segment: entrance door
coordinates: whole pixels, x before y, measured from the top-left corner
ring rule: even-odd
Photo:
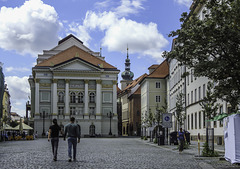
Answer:
[[[94,137],[95,135],[95,125],[91,124],[93,125],[90,125],[89,131],[89,135],[90,137]]]

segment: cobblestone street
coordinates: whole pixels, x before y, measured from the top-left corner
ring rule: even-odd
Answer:
[[[95,168],[99,169],[112,168],[125,168],[138,169],[142,168],[146,169],[159,168],[165,169],[172,168],[190,169],[207,168],[202,164],[206,164],[201,160],[197,160],[193,155],[186,153],[179,154],[176,152],[163,148],[152,146],[137,138],[82,138],[80,144],[78,144],[77,162],[68,162],[67,149],[67,141],[64,142],[61,137],[59,144],[58,161],[54,162],[52,156],[50,143],[45,139],[40,139],[32,141],[16,141],[0,142],[0,169],[11,168],[11,169],[18,168],[24,168],[29,169],[40,168],[44,169],[49,168],[67,168],[71,169],[78,168]]]

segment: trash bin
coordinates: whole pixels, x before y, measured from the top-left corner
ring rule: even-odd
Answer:
[[[158,145],[164,145],[164,136],[162,135],[161,134],[158,138]]]
[[[177,133],[179,132],[175,131],[173,132],[172,132],[168,135],[170,135],[170,146],[171,144],[178,145]]]
[[[190,144],[190,132],[186,131],[185,130],[185,135],[187,144]]]

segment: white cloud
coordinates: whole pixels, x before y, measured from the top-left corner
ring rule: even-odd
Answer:
[[[70,30],[76,34],[84,43],[88,43],[91,39],[89,32],[93,31],[98,29],[106,34],[102,40],[102,45],[108,48],[109,51],[125,51],[127,44],[129,45],[130,53],[137,53],[143,56],[149,56],[159,62],[161,62],[162,49],[169,43],[158,30],[157,24],[152,22],[147,24],[139,23],[121,16],[136,13],[140,10],[143,9],[142,4],[142,0],[122,0],[121,5],[111,11],[107,12],[106,11],[97,13],[92,11],[87,12],[84,20],[82,25],[74,23],[70,24]],[[126,7],[125,9],[122,7]]]
[[[30,89],[28,81],[28,78],[30,77],[26,76],[22,77],[22,78],[15,76],[6,76],[5,79],[7,85],[11,96],[11,100],[19,100],[23,99],[24,100],[28,99],[28,96],[30,96]]]
[[[115,11],[117,15],[122,16],[126,16],[130,14],[134,14],[138,13],[140,9],[144,9],[143,5],[142,7],[142,2],[145,0],[121,0],[121,5],[116,8]]]
[[[12,108],[11,109],[12,112],[15,112],[22,116],[26,115],[25,114],[25,103],[27,102],[28,98],[29,95],[30,97],[30,89],[28,81],[28,77],[26,76],[21,78],[16,76],[8,76],[4,78],[6,79],[5,80],[10,94],[11,104]]]
[[[49,48],[49,46],[54,46],[58,40],[58,31],[62,25],[58,20],[58,16],[54,8],[49,5],[44,4],[41,0],[30,0],[25,2],[22,6],[14,8],[7,7],[3,6],[0,11],[0,47],[6,50],[15,50],[17,53],[24,54],[28,53],[36,56],[36,54],[40,52],[45,48]]]
[[[21,78],[16,76],[6,76],[5,79],[10,95],[11,105],[12,106],[11,111],[20,114],[21,116],[25,115],[25,103],[27,102],[28,98],[29,95],[30,97],[30,89],[29,85],[28,80],[29,77],[25,76]]]
[[[188,7],[190,7],[191,3],[192,5],[193,0],[173,0],[176,2],[182,5],[184,5]]]
[[[31,71],[31,69],[23,67],[18,68],[16,67],[6,67],[6,72],[26,72]]]

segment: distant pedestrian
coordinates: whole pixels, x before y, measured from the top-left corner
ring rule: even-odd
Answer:
[[[38,132],[36,130],[35,135],[35,139],[39,138],[38,137]]]
[[[59,132],[61,132],[61,128],[57,123],[57,119],[53,119],[53,126],[52,124],[49,128],[48,136],[48,140],[49,142],[51,137],[52,152],[53,154],[53,160],[56,161],[57,161],[57,154],[59,139]]]
[[[184,143],[186,139],[185,134],[182,129],[181,127],[180,130],[177,135],[179,142],[179,153],[181,153],[182,152],[184,147]]]
[[[75,118],[73,117],[70,118],[70,123],[65,126],[64,139],[65,142],[66,136],[68,137],[68,154],[69,160],[67,161],[71,162],[72,160],[72,146],[73,148],[73,161],[76,161],[76,154],[77,142],[80,143],[80,134],[79,127],[78,125],[73,122],[75,122]],[[78,137],[78,141],[77,139]]]

